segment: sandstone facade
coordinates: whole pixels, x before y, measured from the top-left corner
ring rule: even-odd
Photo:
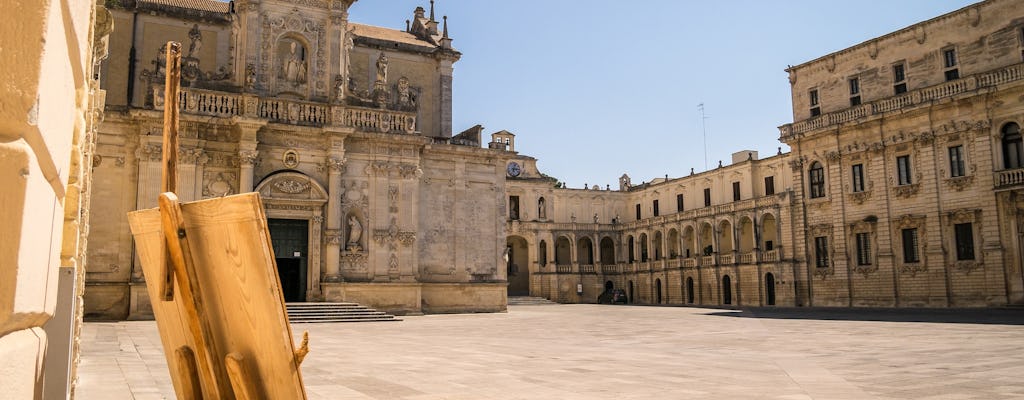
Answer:
[[[1014,0],[988,0],[790,68],[794,122],[780,127],[780,140],[793,151],[766,159],[745,161],[741,151],[732,165],[678,179],[663,179],[632,187],[625,178],[618,191],[558,189],[535,173],[532,159],[522,157],[512,161],[526,166],[524,174],[509,177],[508,195],[517,197],[523,212],[508,215],[510,290],[571,302],[594,302],[607,287],[628,289],[633,302],[646,303],[819,306],[926,307],[998,306],[1024,303],[1024,216],[1020,190],[1024,187],[1024,152],[1019,129],[1024,123],[1024,9]],[[775,195],[766,195],[763,177],[774,176]],[[542,196],[548,210],[544,219],[532,211]],[[702,202],[702,189],[710,189],[710,202]],[[681,195],[685,206],[676,208],[676,195]]]
[[[187,201],[249,191],[259,191],[266,207],[286,301],[355,301],[394,313],[504,311],[505,305],[504,269],[499,269],[504,243],[502,218],[505,152],[481,148],[479,137],[451,135],[452,67],[461,55],[453,46],[444,24],[418,7],[407,30],[394,30],[348,22],[349,0],[307,1],[170,2],[141,0],[123,3],[111,12],[122,30],[111,36],[111,62],[104,63],[104,84],[108,91],[106,120],[99,128],[94,185],[97,195],[91,213],[106,223],[93,231],[86,296],[87,317],[97,319],[151,318],[150,304],[127,225],[126,211],[154,207],[160,181],[163,67],[159,50],[168,39],[184,43],[179,197]]]

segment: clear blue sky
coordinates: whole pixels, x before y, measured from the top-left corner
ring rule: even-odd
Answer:
[[[457,133],[476,124],[483,124],[486,134],[504,129],[516,134],[517,152],[538,158],[541,170],[577,188],[585,183],[616,186],[619,175],[628,173],[635,184],[666,175],[677,177],[705,169],[703,137],[698,103],[705,105],[708,167],[714,168],[721,159],[728,165],[731,153],[744,149],[758,150],[762,159],[778,152],[778,126],[792,121],[789,84],[784,69],[973,3],[967,0],[871,0],[854,2],[811,0],[682,1],[678,0],[623,1],[511,0],[437,0],[435,7],[437,19],[447,14],[454,46],[464,54],[455,66],[453,131]],[[429,0],[360,0],[350,8],[350,21],[402,29],[417,5],[429,9]]]

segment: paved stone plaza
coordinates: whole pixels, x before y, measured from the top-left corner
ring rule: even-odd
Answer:
[[[701,308],[577,305],[547,305],[539,306],[509,306],[509,313],[411,316],[401,322],[293,325],[297,337],[308,328],[311,352],[301,367],[310,399],[747,399],[1024,399],[1024,312],[1016,310],[882,310],[852,310],[762,309],[742,311]],[[79,399],[148,399],[175,398],[154,321],[137,322],[89,323],[84,327],[78,391]]]

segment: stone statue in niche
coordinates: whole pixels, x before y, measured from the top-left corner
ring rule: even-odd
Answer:
[[[538,217],[541,221],[546,219],[546,207],[544,198],[540,198],[538,201]]]
[[[190,44],[188,52],[187,57],[192,57],[198,53],[202,46],[202,35],[199,29],[198,24],[194,24],[194,25],[188,34],[191,43]]]
[[[388,68],[389,61],[386,55],[382,52],[381,52],[376,62],[377,73],[376,74],[376,82],[386,84],[387,80]]]
[[[417,94],[415,89],[410,86],[409,78],[403,76],[398,80],[396,85],[397,99],[397,109],[405,111],[415,111],[417,106],[416,101]]]
[[[256,79],[256,69],[254,63],[247,63],[245,71],[246,74],[245,79],[245,87],[248,89],[252,89],[255,87]]]
[[[287,53],[282,55],[283,61],[279,77],[294,86],[307,82],[306,50],[304,46],[294,40],[289,40],[282,41],[282,48],[286,42],[288,47]]]
[[[349,227],[349,232],[347,246],[348,250],[353,251],[360,251],[361,249],[359,242],[363,232],[363,228],[361,224],[356,216],[350,216],[348,221]]]

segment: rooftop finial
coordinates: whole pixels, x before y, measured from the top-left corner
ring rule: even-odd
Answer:
[[[411,30],[410,20],[407,19],[405,22],[406,22],[406,32],[410,32]]]
[[[449,38],[448,34],[447,19],[447,15],[443,16],[443,33],[442,37],[445,38]]]
[[[434,0],[430,0],[430,16],[429,20],[431,21],[435,21],[434,6]]]

